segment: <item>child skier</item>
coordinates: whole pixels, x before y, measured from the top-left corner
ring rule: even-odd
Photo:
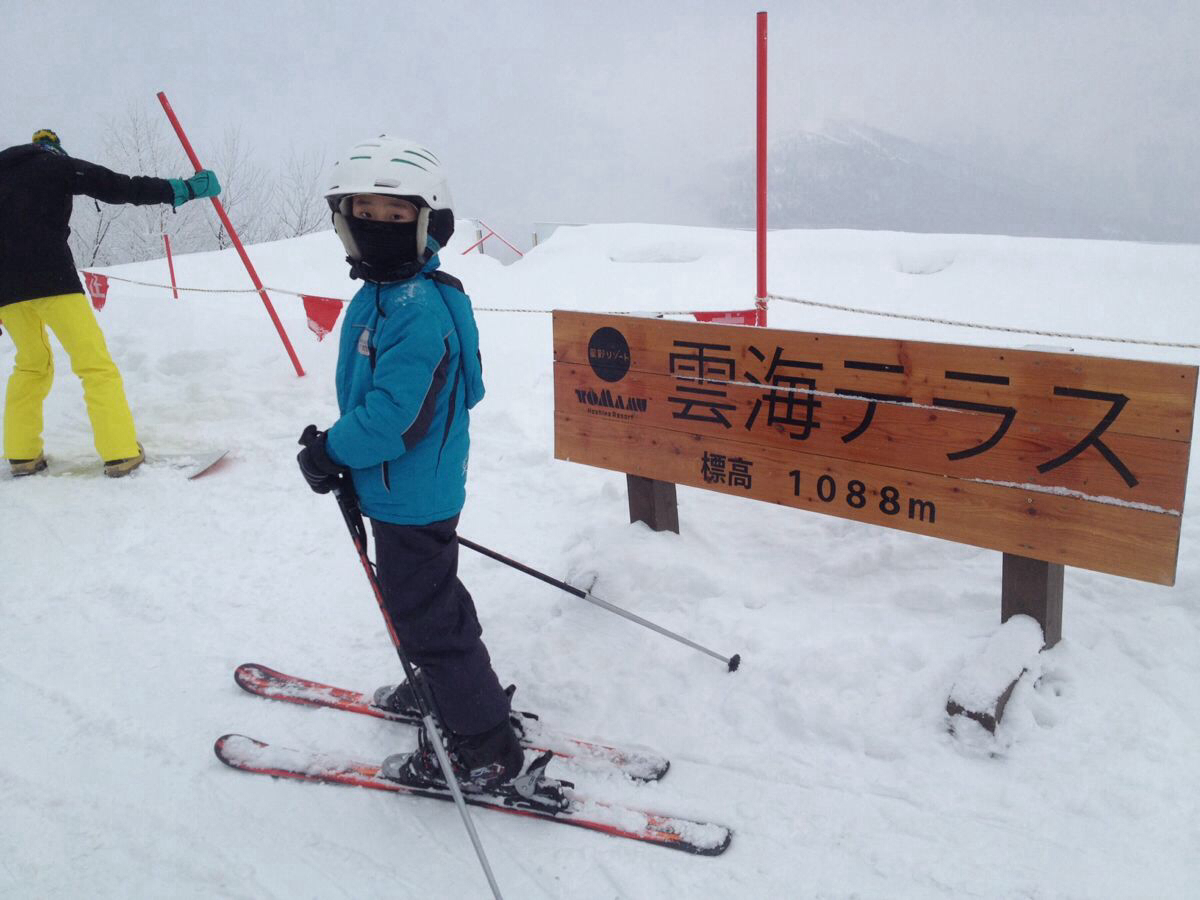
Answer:
[[[470,302],[458,280],[438,270],[437,251],[447,243],[455,227],[451,199],[441,164],[431,152],[411,141],[384,136],[358,144],[335,164],[326,197],[353,276],[365,281],[348,306],[341,329],[336,379],[340,418],[298,454],[300,469],[314,492],[327,493],[348,473],[375,536],[377,573],[389,621],[411,663],[421,671],[418,679],[444,727],[456,776],[466,790],[493,790],[519,775],[525,759],[510,717],[509,699],[493,670],[470,593],[457,578],[458,545],[456,527],[464,503],[468,452],[468,412],[484,395],[477,331]],[[430,738],[421,729],[417,751],[384,767],[393,777],[409,783],[445,784]],[[414,687],[407,682],[378,690],[375,705],[398,710],[415,708]]]

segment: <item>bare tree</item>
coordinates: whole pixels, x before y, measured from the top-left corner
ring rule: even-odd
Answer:
[[[105,244],[114,223],[126,209],[122,206],[102,205],[96,201],[77,205],[73,214],[69,244],[76,263],[83,268],[106,265],[119,261],[112,257],[111,248]]]
[[[284,238],[295,237],[319,231],[329,225],[329,210],[321,191],[321,179],[327,167],[325,152],[307,151],[300,155],[293,149],[282,165],[274,190],[277,237]]]
[[[244,243],[307,235],[328,226],[328,209],[321,196],[321,179],[327,165],[324,152],[292,150],[274,174],[254,159],[237,129],[227,130],[219,149],[207,162],[217,174],[223,189],[219,199]],[[230,237],[207,203],[188,203],[174,210],[171,205],[129,206],[79,202],[75,211],[70,245],[80,266],[97,266],[159,258],[164,254],[163,235],[169,235],[175,253],[194,252],[231,246]],[[107,122],[102,157],[95,161],[125,174],[172,178],[187,177],[193,170],[164,121],[135,104]]]
[[[202,218],[195,209],[185,206],[176,211],[166,204],[145,206],[115,206],[97,205],[94,221],[85,233],[93,238],[92,257],[109,262],[127,262],[160,257],[163,252],[163,234],[170,235],[174,246],[184,251],[198,249],[202,232],[198,229]],[[169,137],[163,122],[150,117],[142,107],[131,105],[123,115],[109,121],[104,142],[103,164],[126,174],[165,177],[186,176],[190,168],[180,148]],[[85,212],[84,223],[94,218]]]
[[[221,202],[242,243],[252,243],[276,238],[276,230],[266,214],[270,187],[266,169],[251,159],[237,127],[226,131],[221,147],[215,158],[212,168],[217,174],[222,187]],[[217,218],[211,218],[208,226],[220,249],[231,246],[232,242],[223,225]]]

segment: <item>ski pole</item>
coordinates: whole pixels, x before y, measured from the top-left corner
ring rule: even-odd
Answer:
[[[724,656],[691,640],[595,596],[589,591],[585,591],[554,578],[512,559],[464,538],[460,535],[458,539],[459,543],[477,552],[605,609],[724,662],[730,672],[736,671],[740,665],[740,654],[735,654],[731,657]]]
[[[414,670],[387,613],[381,589],[373,566],[367,554],[367,539],[365,526],[349,474],[338,477],[338,485],[333,491],[384,619],[389,636],[399,657],[406,679],[417,689],[418,683]],[[501,893],[470,815],[459,784],[441,737],[442,729],[421,690],[414,689],[413,694],[425,728],[447,782],[486,877],[495,900],[503,900]],[[307,447],[318,434],[315,426],[309,425],[300,438],[300,444]]]

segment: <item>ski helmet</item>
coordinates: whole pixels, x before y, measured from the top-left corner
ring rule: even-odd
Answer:
[[[360,142],[334,163],[325,197],[331,208],[334,226],[352,261],[362,258],[349,223],[350,211],[349,198],[357,194],[378,194],[398,197],[414,203],[419,211],[416,230],[417,256],[423,260],[429,257],[426,237],[432,237],[441,248],[447,244],[454,230],[452,201],[442,164],[432,152],[412,140],[381,135],[376,138]]]
[[[49,129],[39,129],[32,135],[31,142],[62,155],[66,155],[66,151],[62,146],[58,135],[53,131]]]

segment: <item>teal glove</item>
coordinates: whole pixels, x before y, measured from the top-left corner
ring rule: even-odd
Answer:
[[[215,173],[206,169],[185,180],[177,179],[167,179],[174,193],[173,207],[177,208],[190,200],[205,197],[214,197],[220,194],[221,188]]]

